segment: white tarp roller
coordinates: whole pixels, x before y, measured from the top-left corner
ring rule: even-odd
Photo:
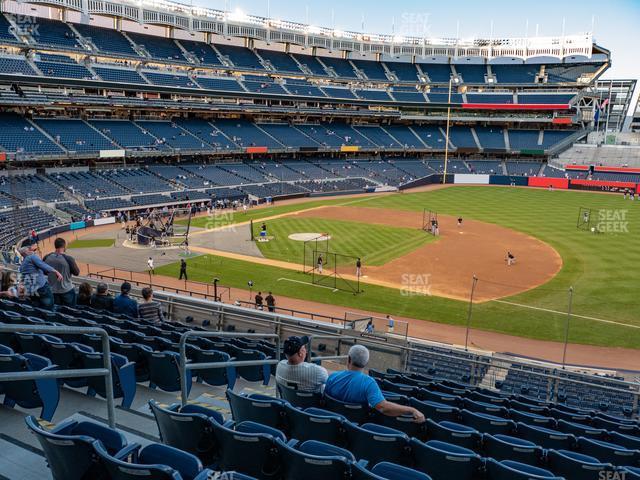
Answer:
[[[486,174],[454,174],[454,184],[489,184],[490,175]]]

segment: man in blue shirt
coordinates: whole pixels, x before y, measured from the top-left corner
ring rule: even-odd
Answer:
[[[128,281],[121,284],[121,294],[116,297],[113,302],[113,311],[116,313],[121,313],[133,318],[138,318],[138,305],[137,301],[133,299],[129,296],[131,289],[131,285]]]
[[[325,393],[336,399],[347,403],[366,404],[386,416],[395,417],[409,414],[417,424],[425,421],[424,415],[415,408],[394,403],[386,400],[374,379],[363,372],[369,360],[369,352],[367,348],[361,345],[355,345],[350,348],[348,355],[347,370],[331,374],[326,382]]]
[[[19,252],[23,258],[19,271],[22,285],[24,286],[25,293],[29,298],[34,306],[46,309],[53,309],[54,301],[53,293],[48,281],[47,274],[54,274],[58,281],[62,281],[63,277],[60,273],[41,259],[36,253],[37,247],[37,243],[30,246],[21,248]]]

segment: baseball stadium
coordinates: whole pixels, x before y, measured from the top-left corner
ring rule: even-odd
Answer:
[[[464,12],[405,0],[395,5],[359,2],[298,5],[288,0],[185,3],[168,0],[6,0],[0,4],[0,394],[0,479],[381,480],[640,479],[640,303],[637,284],[640,267],[640,106],[636,89],[637,61],[628,42],[637,30],[640,5],[626,0],[611,3],[619,22],[594,2],[524,2],[530,14],[466,1]],[[558,32],[543,35],[538,21],[547,21],[546,10],[567,16]],[[484,33],[465,35],[467,21]]]

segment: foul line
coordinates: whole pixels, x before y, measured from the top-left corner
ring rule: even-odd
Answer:
[[[564,312],[540,307],[536,307],[503,300],[492,300],[492,301],[509,305],[532,309],[533,310],[543,311],[551,313],[563,315],[567,315],[567,312]],[[627,327],[633,328],[640,329],[640,326],[607,320],[595,317],[586,316],[572,313],[570,316],[584,319],[608,324],[612,324]]]
[[[281,281],[282,280],[297,283],[315,287],[328,289],[334,291],[332,292],[336,292],[339,290],[334,288],[316,284],[297,280],[283,277],[281,277],[277,279],[277,281]]]

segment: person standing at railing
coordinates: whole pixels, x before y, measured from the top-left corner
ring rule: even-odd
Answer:
[[[54,297],[55,304],[72,307],[76,306],[76,292],[72,280],[72,276],[76,276],[80,274],[79,268],[74,258],[66,253],[66,241],[62,238],[56,238],[54,242],[55,251],[49,254],[44,257],[44,262],[58,271],[62,275],[62,279],[58,280],[54,274],[49,274],[49,281]]]
[[[267,296],[265,299],[268,309],[269,312],[275,312],[275,299],[271,291],[269,291]]]

